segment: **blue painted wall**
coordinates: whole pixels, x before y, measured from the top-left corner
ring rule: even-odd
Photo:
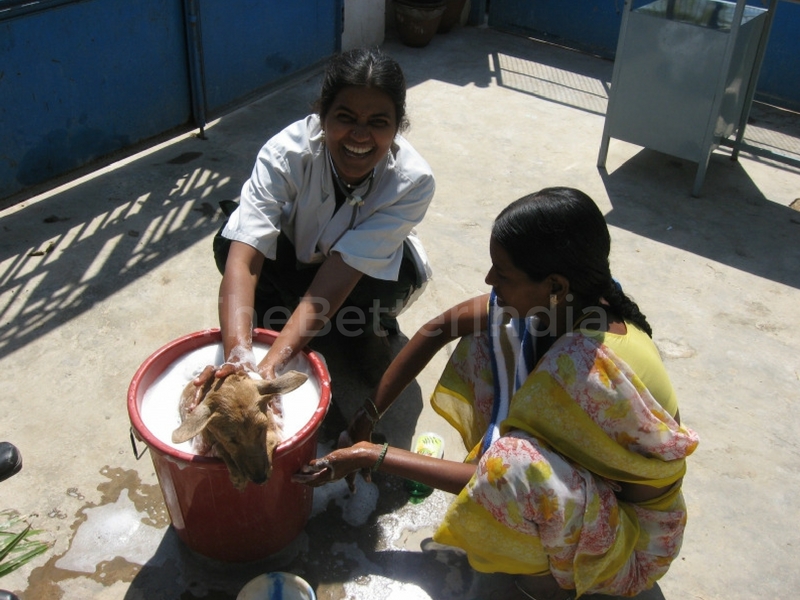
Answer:
[[[95,0],[55,8],[0,22],[0,189],[3,196],[54,177],[120,149],[189,121],[190,112],[183,19],[180,4],[170,0]]]
[[[556,43],[607,58],[614,59],[625,0],[492,0],[489,4],[489,25],[496,28]],[[800,29],[800,3],[780,1],[777,5],[770,37],[762,65],[755,99],[800,112]],[[766,8],[769,4],[767,0],[748,0],[748,5]],[[637,0],[634,6],[639,6],[648,2]]]
[[[792,3],[781,1],[777,5],[757,89],[756,99],[795,110],[800,112],[800,3]]]
[[[193,0],[52,0],[0,12],[0,200],[171,131],[189,130],[202,121],[291,74],[321,62],[340,48],[342,0],[195,0],[200,13],[200,37],[202,52],[195,63],[188,50],[184,7]]]
[[[212,112],[239,100],[258,89],[317,63],[337,50],[340,44],[341,26],[341,3],[330,0],[200,0],[202,38],[207,100]]]

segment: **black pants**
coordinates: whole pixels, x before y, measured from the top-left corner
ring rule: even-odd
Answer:
[[[397,282],[384,280],[363,275],[342,306],[331,319],[330,327],[347,336],[355,336],[371,331],[380,334],[384,331],[393,334],[398,333],[397,317],[418,285],[416,270],[405,250]],[[310,285],[320,266],[298,263],[294,246],[285,234],[279,233],[276,260],[265,259],[256,288],[254,308],[254,326],[280,331]],[[220,272],[224,272],[231,241],[221,235],[221,228],[212,242],[216,264]]]

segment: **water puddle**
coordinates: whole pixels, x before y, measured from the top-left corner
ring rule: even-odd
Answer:
[[[115,503],[84,509],[86,520],[78,529],[66,554],[54,564],[57,568],[86,573],[94,573],[101,562],[114,560],[119,557],[131,563],[142,565],[151,557],[164,534],[164,530],[145,524],[147,514],[139,512],[130,498],[130,491],[126,490]]]
[[[119,582],[130,583],[152,557],[161,543],[169,523],[169,518],[158,486],[142,484],[136,471],[105,467],[100,473],[109,479],[97,487],[102,494],[99,505],[88,503],[78,510],[77,517],[72,526],[73,533],[69,549],[64,554],[52,556],[43,566],[33,569],[28,579],[28,587],[25,591],[25,598],[64,598],[64,590],[77,587],[84,590],[110,587]],[[66,490],[68,496],[82,500],[83,496],[77,487]],[[52,518],[67,518],[56,510]]]

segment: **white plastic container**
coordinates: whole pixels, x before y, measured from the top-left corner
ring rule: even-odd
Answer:
[[[294,574],[285,572],[273,572],[260,575],[247,583],[237,596],[237,600],[316,600],[315,592],[305,580]]]

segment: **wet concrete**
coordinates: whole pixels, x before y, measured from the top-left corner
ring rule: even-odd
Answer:
[[[647,313],[680,399],[682,419],[700,433],[701,445],[690,461],[685,488],[690,515],[682,554],[659,585],[639,599],[743,599],[791,596],[800,586],[796,560],[800,489],[797,400],[800,395],[800,344],[793,330],[800,299],[800,171],[795,166],[744,153],[733,163],[724,149],[713,154],[700,199],[690,197],[696,165],[611,139],[606,171],[595,168],[612,68],[611,62],[483,28],[456,28],[424,48],[410,49],[389,38],[385,48],[401,62],[409,82],[409,138],[430,162],[437,176],[437,195],[419,231],[436,271],[424,296],[399,319],[404,336],[454,302],[485,291],[490,221],[511,200],[551,184],[582,188],[600,204],[612,231],[614,272]],[[125,398],[132,374],[153,351],[182,335],[217,325],[216,292],[220,280],[211,256],[211,239],[221,222],[218,202],[236,198],[262,142],[286,124],[305,115],[318,90],[319,74],[311,74],[210,124],[204,141],[189,134],[0,211],[0,367],[3,371],[0,438],[16,443],[24,457],[24,470],[0,485],[0,507],[20,511],[52,546],[46,553],[0,581],[26,600],[232,599],[249,579],[269,570],[289,570],[309,580],[320,599],[486,599],[507,597],[508,578],[474,573],[458,552],[433,545],[429,539],[450,498],[440,491],[415,506],[398,480],[378,474],[371,485],[360,479],[355,497],[341,484],[316,493],[312,515],[303,533],[279,555],[249,564],[222,564],[189,552],[170,527],[149,454],[134,457]],[[321,451],[330,445],[404,339],[403,335],[387,347],[373,339],[354,344],[330,339],[314,346],[329,361],[334,403],[320,432]],[[444,351],[403,395],[378,428],[393,445],[409,447],[416,432],[432,430],[445,436],[447,457],[460,459],[465,452],[457,437],[426,403],[447,355]],[[800,156],[798,116],[758,106],[748,139]]]

